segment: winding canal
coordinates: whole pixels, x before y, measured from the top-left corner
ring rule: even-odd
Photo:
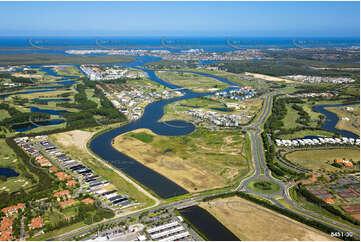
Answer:
[[[164,114],[164,107],[169,104],[177,101],[195,98],[214,94],[214,92],[208,93],[199,93],[193,92],[187,89],[183,89],[183,96],[154,102],[147,105],[141,118],[135,121],[118,128],[108,131],[97,136],[90,142],[89,147],[95,154],[124,172],[128,175],[153,191],[160,197],[164,199],[188,193],[185,189],[153,170],[147,167],[112,147],[112,140],[116,137],[127,132],[142,128],[150,129],[157,134],[167,136],[177,136],[190,134],[195,128],[193,124],[180,120],[175,120],[164,122],[158,122]],[[167,82],[157,77],[154,71],[142,68],[138,68],[146,73],[149,79],[171,89],[182,89],[181,87]],[[234,83],[226,79],[209,74],[203,73],[197,73],[195,74],[203,75],[234,86],[240,86],[240,84]],[[225,90],[231,90],[235,87],[230,87]]]
[[[354,102],[356,103],[344,104],[322,105],[314,106],[312,110],[320,113],[325,115],[327,117],[326,118],[322,126],[322,129],[333,132],[341,134],[342,137],[352,138],[356,139],[360,137],[359,136],[351,132],[344,130],[337,129],[336,126],[339,120],[338,116],[334,113],[327,110],[324,108],[331,107],[338,107],[361,104],[358,102]]]

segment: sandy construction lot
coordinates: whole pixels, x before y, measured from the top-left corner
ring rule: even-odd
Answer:
[[[290,80],[278,77],[277,77],[266,75],[256,73],[252,73],[247,72],[243,73],[246,75],[253,76],[253,77],[263,79],[269,81],[274,81],[279,82],[283,81],[287,83],[295,83],[295,81]]]
[[[250,202],[236,196],[234,197],[217,199],[212,201],[200,203],[200,206],[205,209],[218,219],[224,225],[237,236],[242,240],[251,240],[258,241],[262,240],[271,241],[292,241],[296,240],[305,241],[315,241],[338,240],[326,234],[289,218]]]
[[[67,132],[61,133],[60,133],[53,135],[51,135],[55,140],[61,144],[66,147],[72,146],[76,146],[78,149],[82,149],[86,146],[87,142],[95,132],[90,132],[79,130],[75,130]]]

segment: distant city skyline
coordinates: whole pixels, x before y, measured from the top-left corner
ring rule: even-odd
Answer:
[[[360,2],[354,2],[0,2],[0,36],[166,36],[234,36],[257,37],[360,37]]]

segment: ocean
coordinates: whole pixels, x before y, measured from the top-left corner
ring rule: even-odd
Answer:
[[[319,47],[343,47],[360,46],[360,38],[286,38],[270,37],[266,38],[242,37],[145,37],[95,37],[0,37],[0,54],[33,52],[60,53],[64,53],[64,50],[73,49],[151,49],[166,49],[175,52],[179,52],[191,49],[203,49],[204,51],[219,52],[233,51],[239,49],[255,48],[262,49],[269,49],[274,48],[278,49],[304,47],[314,48]]]

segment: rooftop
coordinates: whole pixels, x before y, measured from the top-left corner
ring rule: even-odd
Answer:
[[[55,197],[66,196],[70,196],[70,194],[69,190],[62,190],[64,191],[60,191],[55,193],[54,194]]]
[[[33,229],[39,228],[43,227],[43,221],[41,217],[39,216],[40,217],[32,218],[30,227]]]

